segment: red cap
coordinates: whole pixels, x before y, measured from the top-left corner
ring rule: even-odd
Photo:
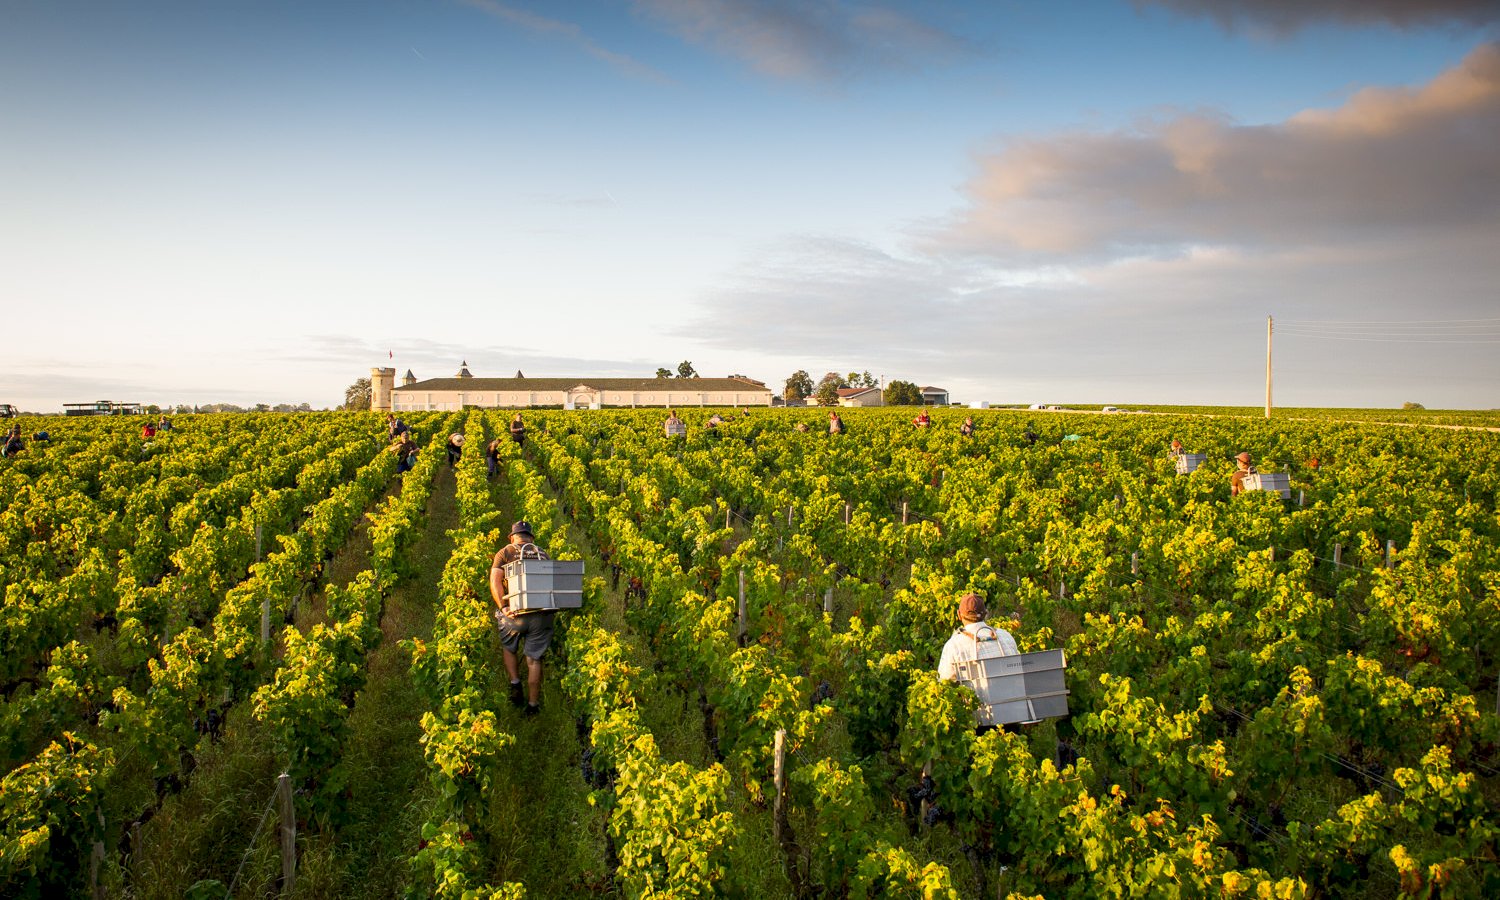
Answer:
[[[1235,457],[1238,461],[1243,462],[1248,464],[1251,460],[1251,456],[1249,452],[1241,452]]]
[[[965,622],[976,622],[984,619],[987,611],[984,601],[976,594],[971,592],[961,596],[959,604],[959,618]]]

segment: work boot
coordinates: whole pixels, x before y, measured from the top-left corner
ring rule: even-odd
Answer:
[[[523,685],[521,681],[510,682],[510,701],[515,707],[522,707],[525,703],[523,692]]]
[[[540,713],[540,708],[539,704],[532,704],[528,703],[523,712],[524,717],[534,717]]]

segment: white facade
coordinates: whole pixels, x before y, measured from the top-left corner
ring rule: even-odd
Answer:
[[[420,382],[394,389],[392,393],[394,411],[456,411],[466,406],[521,409],[540,406],[561,407],[565,409],[597,409],[612,407],[771,406],[772,392],[767,388],[758,389],[747,381],[724,386],[724,379],[715,379],[702,390],[687,389],[694,380],[662,379],[662,385],[619,387],[612,388],[604,379],[600,388],[582,382],[570,388],[531,390],[520,384],[487,389],[482,378],[461,389],[450,389],[446,385],[426,387]]]

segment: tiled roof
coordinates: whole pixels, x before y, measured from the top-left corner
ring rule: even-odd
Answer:
[[[847,398],[857,396],[870,391],[878,391],[881,389],[874,387],[863,387],[861,388],[842,388],[836,389],[836,395],[841,398]]]
[[[694,393],[753,393],[770,391],[766,385],[746,379],[710,378],[598,378],[578,377],[556,378],[451,378],[430,379],[394,389],[396,393],[413,392],[462,391],[468,393],[491,392],[549,392],[566,391],[581,386],[606,391]]]
[[[947,393],[946,389],[940,387],[928,386],[924,386],[919,389],[922,393],[932,392]]]

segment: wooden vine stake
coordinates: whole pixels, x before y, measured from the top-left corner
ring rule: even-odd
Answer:
[[[774,738],[774,764],[773,773],[774,785],[773,814],[773,838],[779,846],[783,840],[785,813],[784,803],[785,791],[785,743],[786,733],[785,729],[777,729]]]
[[[832,614],[833,610],[833,587],[830,586],[826,589],[824,597],[823,610],[825,614]]]
[[[102,810],[96,809],[96,817],[99,828],[100,838],[95,840],[92,844],[89,867],[89,877],[91,893],[93,900],[104,900],[106,894],[103,886],[100,881],[100,872],[105,859],[105,847],[102,837],[105,824]]]
[[[1133,551],[1131,557],[1131,575],[1138,575],[1140,570],[1139,565],[1139,555],[1138,551]]]
[[[851,518],[852,506],[849,501],[845,501],[844,506],[844,524],[846,525],[850,524]]]
[[[1333,564],[1337,568],[1342,566],[1342,543],[1335,543],[1333,547]]]
[[[931,805],[931,801],[924,797],[919,806],[919,826],[924,827],[928,817],[928,813]],[[933,766],[930,759],[924,765],[922,772],[922,778],[924,783],[931,775]]]
[[[902,502],[902,525],[905,526],[908,524],[909,516],[908,501],[904,500]]]
[[[1385,566],[1388,569],[1393,569],[1395,564],[1394,553],[1395,555],[1395,541],[1389,538],[1386,543]]]
[[[276,793],[280,814],[280,839],[282,862],[282,893],[290,893],[294,887],[296,863],[296,816],[291,781],[288,773],[283,773],[278,776]]]
[[[746,622],[747,613],[746,604],[746,597],[745,574],[744,570],[740,569],[738,575],[738,631],[737,640],[740,647],[745,646],[747,629]]]

